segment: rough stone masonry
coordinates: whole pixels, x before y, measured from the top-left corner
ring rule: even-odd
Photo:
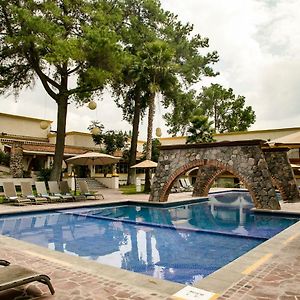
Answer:
[[[149,201],[160,202],[167,201],[170,190],[177,178],[194,168],[199,168],[193,195],[200,196],[207,196],[209,190],[214,181],[222,172],[227,171],[231,173],[242,181],[250,193],[256,208],[279,210],[280,206],[276,198],[275,186],[282,194],[283,199],[287,201],[300,201],[300,198],[293,172],[287,158],[287,150],[264,149],[266,146],[262,140],[250,140],[252,141],[221,142],[202,144],[195,144],[164,146],[161,147],[160,157],[153,182]]]

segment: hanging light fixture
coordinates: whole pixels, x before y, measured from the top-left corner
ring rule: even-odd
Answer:
[[[93,127],[91,131],[92,135],[99,135],[101,131],[99,127],[95,126],[96,127]]]
[[[160,127],[156,128],[156,135],[157,137],[161,137],[162,135],[162,131]]]
[[[96,102],[91,100],[88,104],[88,108],[92,110],[95,110],[97,107],[97,103]]]
[[[43,121],[40,122],[40,127],[42,130],[46,130],[49,126],[49,122],[43,120]]]

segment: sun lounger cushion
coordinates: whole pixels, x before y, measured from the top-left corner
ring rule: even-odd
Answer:
[[[54,294],[54,290],[51,283],[50,282],[50,278],[46,275],[41,274],[33,270],[17,265],[9,265],[7,266],[2,268],[1,266],[0,271],[0,291],[1,291],[12,288],[32,282],[37,281],[41,282],[42,283],[47,284],[52,294]]]

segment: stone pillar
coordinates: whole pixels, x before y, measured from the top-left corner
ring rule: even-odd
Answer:
[[[23,176],[23,150],[22,143],[21,143],[16,142],[12,144],[10,159],[10,168],[13,178],[22,178]]]
[[[281,194],[283,200],[287,202],[300,202],[300,197],[299,192],[294,174],[287,155],[289,148],[272,148],[263,150],[264,154],[266,160],[273,180],[273,184],[277,187]]]
[[[210,184],[209,184],[211,180],[215,178],[217,173],[219,173],[219,169],[217,167],[211,166],[203,166],[198,169],[198,171],[196,181],[194,187],[193,193],[193,197],[206,197],[208,194]]]

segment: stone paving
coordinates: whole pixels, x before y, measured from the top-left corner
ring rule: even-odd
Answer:
[[[54,252],[50,253],[48,249],[41,249],[37,246],[32,246],[23,242],[0,236],[0,259],[8,259],[11,263],[20,265],[34,269],[50,276],[56,292],[52,297],[47,286],[40,283],[34,283],[7,291],[0,292],[0,300],[58,299],[65,300],[112,300],[131,299],[135,300],[172,299],[171,295],[183,287],[178,284],[168,285],[164,288],[166,282],[153,279],[149,277],[150,286],[145,285],[145,276],[130,272],[112,269],[111,274],[122,271],[123,276],[111,275],[106,272],[109,267],[101,269],[101,265],[89,261],[90,266],[97,265],[94,271],[90,267],[81,268],[77,262],[81,261],[85,264],[83,259],[73,257],[69,259],[64,259],[70,255]],[[240,277],[221,290],[218,299],[249,300],[255,299],[262,300],[276,299],[281,300],[300,300],[300,222],[291,234],[281,233],[281,240],[287,239],[286,242],[275,241],[271,242],[268,251],[272,251],[272,257],[246,275],[241,274],[243,269],[239,269]],[[107,190],[105,197],[107,201],[116,201],[128,199],[137,200],[147,200],[148,195],[134,195],[129,197],[121,194],[117,191]],[[287,211],[300,211],[300,203],[290,204],[281,203],[282,208]],[[1,205],[1,212],[10,212],[31,209],[26,207],[10,207]],[[182,193],[172,195],[171,201],[191,198],[191,194]],[[207,286],[205,290],[214,291],[213,279]],[[33,207],[38,210],[44,207],[49,208],[50,204]],[[231,273],[229,267],[225,276],[230,277]],[[248,264],[254,263],[257,259],[249,260]],[[75,203],[66,205],[79,205]],[[83,205],[90,204],[86,201]]]
[[[9,261],[13,264],[16,264],[33,269],[49,276],[55,289],[55,295],[51,295],[47,286],[40,283],[32,283],[21,287],[0,292],[0,300],[40,299],[79,300],[116,300],[127,299],[138,300],[147,299],[151,300],[158,299],[167,299],[167,296],[156,292],[146,292],[138,288],[125,283],[108,278],[104,276],[96,276],[92,274],[74,269],[49,260],[30,255],[21,251],[5,247],[0,247],[0,257]]]
[[[239,282],[235,283],[221,296],[217,299],[224,300],[228,299],[237,300],[251,300],[255,299],[264,300],[300,300],[300,237],[298,234],[298,237],[281,249],[277,255],[273,256],[271,260],[267,262],[250,274],[244,277]]]

